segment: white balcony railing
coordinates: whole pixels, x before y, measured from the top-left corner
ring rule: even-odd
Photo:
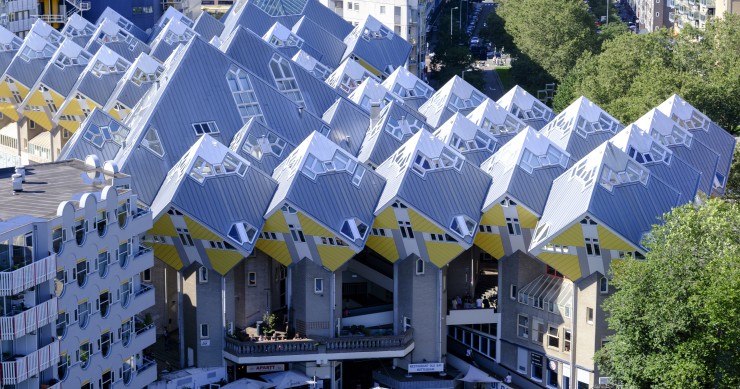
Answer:
[[[58,314],[58,299],[56,297],[23,311],[19,311],[14,315],[10,316],[0,317],[0,340],[12,340],[17,339],[42,327],[48,324],[56,321]]]
[[[56,275],[56,253],[14,271],[0,272],[0,296],[7,296],[17,294],[25,290],[42,283],[54,279]]]
[[[28,377],[36,375],[41,371],[45,370],[57,364],[59,359],[59,342],[54,342],[25,356],[15,356],[13,361],[1,362],[0,377],[0,382],[3,386],[8,385],[16,385],[25,381]]]

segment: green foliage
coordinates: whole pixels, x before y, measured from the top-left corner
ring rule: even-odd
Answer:
[[[438,70],[432,73],[432,78],[438,81],[440,85],[444,84],[456,75],[461,77],[463,70],[473,69],[473,65],[475,61],[467,45],[460,42],[467,42],[467,37],[459,31],[458,23],[453,24],[453,35],[449,36],[450,18],[450,5],[442,10],[440,28],[437,34],[438,41],[436,45],[435,54],[431,62],[431,68]],[[465,73],[465,80],[479,90],[483,90],[485,85],[481,71],[477,70],[473,70]],[[454,17],[455,21],[459,14],[458,10],[454,10]]]
[[[740,129],[740,15],[727,15],[724,19],[709,22],[703,31],[687,28],[674,38],[667,29],[647,34],[619,34],[604,42],[601,54],[584,56],[562,81],[558,88],[553,105],[559,111],[583,94],[624,123],[630,123],[676,92],[728,131],[737,133]]]
[[[595,32],[594,19],[583,2],[572,0],[502,0],[498,12],[505,21],[505,29],[513,38],[516,45],[521,52],[527,55],[556,79],[562,80],[585,52],[593,52],[598,44]]]
[[[725,198],[735,201],[740,201],[740,148],[736,148],[733,157],[731,168],[727,182],[725,193]]]
[[[513,38],[509,34],[505,28],[505,21],[495,12],[491,12],[487,19],[487,27],[481,31],[481,36],[488,41],[493,42],[497,50],[505,49],[505,52],[510,54],[512,58],[512,66],[507,75],[512,84],[507,85],[506,81],[502,78],[502,83],[506,92],[515,85],[519,85],[530,93],[536,96],[538,90],[543,89],[546,84],[555,82],[554,78],[544,69],[536,63],[527,55],[521,52],[514,44]]]
[[[740,262],[740,204],[710,198],[703,206],[688,205],[675,209],[664,217],[664,224],[655,227],[646,245],[649,250],[645,261],[626,260],[612,265],[612,284],[617,291],[605,300],[603,307],[608,314],[607,323],[615,333],[608,344],[596,353],[594,359],[604,374],[622,381],[626,387],[695,388],[721,388],[740,387]]]
[[[275,314],[271,314],[266,311],[263,315],[261,328],[263,333],[266,335],[272,335],[276,329],[277,316]]]

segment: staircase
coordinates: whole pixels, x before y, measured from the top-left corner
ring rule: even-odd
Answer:
[[[77,13],[81,15],[83,11],[89,11],[91,7],[91,1],[75,0],[66,0],[66,3],[70,5],[68,11],[64,14],[52,14],[36,15],[32,15],[42,20],[47,23],[52,23],[65,24],[68,20],[73,14]]]
[[[497,298],[498,284],[498,264],[494,261],[479,261],[479,272],[476,284],[474,296],[477,298],[479,297],[485,300],[485,299],[489,298],[493,300]]]

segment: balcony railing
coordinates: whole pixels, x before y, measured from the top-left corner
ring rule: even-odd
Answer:
[[[139,289],[135,292],[135,297],[137,297],[148,292],[148,291],[153,290],[153,286],[149,284],[141,282]]]
[[[42,283],[56,278],[56,253],[16,270],[12,271],[0,272],[0,296],[7,296],[17,294],[25,290]]]
[[[16,385],[23,382],[29,377],[36,375],[41,371],[45,370],[57,364],[59,359],[59,342],[54,342],[25,356],[15,356],[14,360],[1,362],[0,377],[0,382],[3,386],[8,385]]]
[[[258,342],[242,342],[232,338],[226,338],[225,350],[229,353],[239,356],[250,357],[269,355],[285,355],[331,353],[366,352],[373,352],[404,349],[413,342],[413,330],[409,329],[403,335],[387,336],[348,337],[336,338],[320,338],[303,340]]]
[[[25,310],[11,311],[11,314],[0,317],[0,340],[12,340],[17,339],[43,326],[56,321],[58,315],[57,302],[58,302],[56,297],[45,302]]]
[[[150,368],[157,365],[155,360],[145,357],[142,359],[142,363],[141,365],[137,365],[137,374],[140,374]]]

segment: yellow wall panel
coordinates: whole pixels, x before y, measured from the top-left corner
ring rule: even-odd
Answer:
[[[337,270],[342,265],[352,258],[356,253],[350,248],[343,246],[316,245],[317,250],[324,266],[333,271]]]
[[[626,242],[600,225],[597,226],[599,238],[600,247],[603,249],[617,250],[622,251],[634,251],[635,249],[632,245]]]
[[[16,80],[15,85],[17,89],[21,95],[24,100],[26,96],[28,96],[30,89],[17,81]]]
[[[517,211],[521,227],[531,229],[535,229],[538,219],[536,216],[523,207],[517,204]]]
[[[440,234],[446,233],[436,225],[427,219],[411,209],[408,210],[409,217],[414,231],[433,233]]]
[[[264,252],[271,257],[283,265],[288,266],[292,263],[292,259],[286,243],[283,241],[276,240],[272,240],[258,239],[256,243],[255,247]]]
[[[483,216],[480,224],[487,225],[502,226],[506,225],[502,206],[499,203],[487,211]]]
[[[297,215],[303,231],[305,235],[315,236],[319,236],[332,237],[336,235],[335,233],[329,231],[320,225],[309,217],[299,212],[298,211]]]
[[[559,244],[568,246],[585,247],[584,239],[582,227],[580,223],[576,222],[576,223],[549,241],[554,244]]]
[[[42,93],[37,90],[33,92],[28,100],[28,104],[30,105],[41,106],[45,106],[47,105]]]
[[[367,241],[366,245],[385,258],[391,262],[395,262],[399,259],[399,255],[396,247],[395,240],[391,237],[374,236],[370,236]]]
[[[76,132],[79,128],[82,122],[76,121],[59,120],[58,124],[69,131],[73,133]]]
[[[475,238],[474,244],[498,260],[504,256],[504,248],[502,242],[502,238],[499,234],[494,234],[478,232]]]
[[[12,100],[12,95],[11,90],[7,82],[4,81],[0,83],[0,96],[5,97]]]
[[[198,240],[219,241],[225,240],[224,238],[212,232],[208,229],[190,218],[184,215],[184,219],[189,231],[190,235],[194,238]]]
[[[221,275],[225,275],[244,258],[238,251],[227,250],[209,249],[205,249],[212,268]]]
[[[3,115],[8,117],[12,119],[14,121],[18,121],[20,118],[18,113],[13,104],[9,103],[0,103],[0,111]]]
[[[118,111],[112,108],[107,113],[117,120],[121,121],[124,119],[119,115]]]
[[[399,229],[398,224],[393,208],[389,206],[384,209],[374,220],[373,227],[378,228],[384,228],[397,230]]]
[[[370,72],[376,76],[379,77],[383,77],[383,73],[378,70],[365,61],[361,59],[360,60],[359,57],[357,62]]]
[[[463,251],[463,247],[456,243],[438,242],[429,241],[425,242],[428,255],[431,262],[440,268],[448,263],[459,255]]]
[[[58,93],[53,90],[50,89],[49,92],[51,96],[53,101],[57,107],[61,107],[65,100],[65,97]]]
[[[26,117],[32,120],[48,131],[50,131],[54,127],[48,115],[43,111],[39,112],[33,111],[25,111],[24,114]]]
[[[555,269],[569,279],[574,281],[579,279],[581,276],[581,271],[577,255],[562,254],[547,252],[542,252],[537,257],[541,260]]]
[[[183,263],[179,256],[175,247],[171,245],[161,244],[151,244],[154,251],[154,256],[167,264],[176,270],[182,269]]]
[[[289,233],[289,229],[283,214],[280,210],[274,213],[267,219],[263,228],[264,231],[285,233]]]
[[[77,99],[71,96],[68,104],[65,108],[63,112],[64,115],[83,115],[82,109]]]
[[[176,228],[174,226],[168,214],[165,214],[156,221],[150,231],[151,235],[168,236],[177,236]]]

